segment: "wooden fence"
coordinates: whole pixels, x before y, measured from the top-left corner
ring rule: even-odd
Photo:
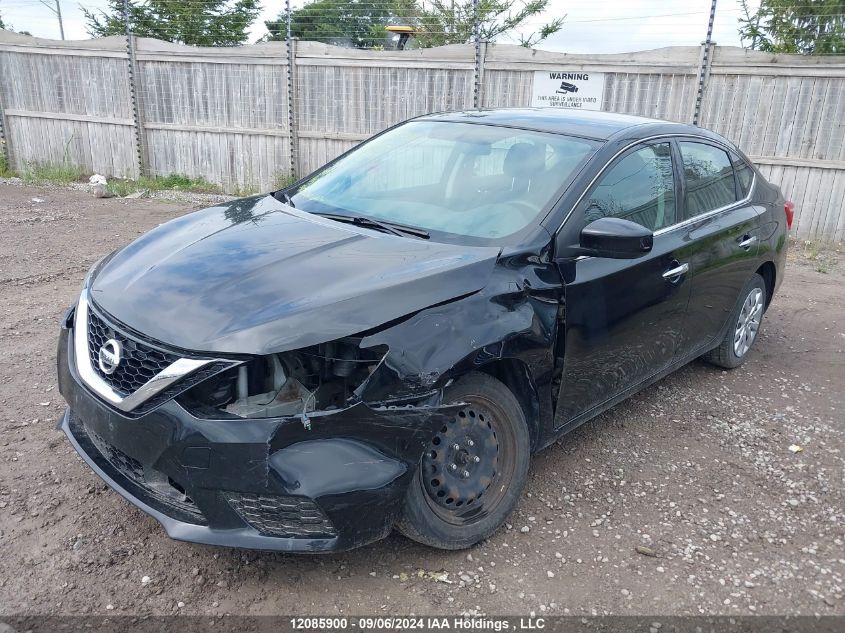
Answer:
[[[0,119],[11,167],[24,170],[30,164],[71,162],[90,172],[126,178],[177,173],[207,179],[234,191],[270,187],[293,170],[302,176],[362,140],[396,122],[427,112],[472,108],[478,78],[478,103],[485,107],[510,107],[530,105],[535,72],[562,68],[604,74],[602,109],[691,123],[698,103],[698,123],[736,141],[797,206],[796,234],[802,238],[841,242],[845,235],[845,57],[811,57],[765,54],[732,47],[714,47],[704,68],[701,47],[677,47],[623,54],[572,55],[490,44],[483,45],[477,79],[474,46],[458,45],[411,51],[362,51],[309,42],[294,42],[292,85],[293,103],[288,103],[288,55],[285,42],[230,48],[195,48],[136,37],[135,43],[134,103],[126,38],[119,37],[69,42],[46,40],[0,31]]]

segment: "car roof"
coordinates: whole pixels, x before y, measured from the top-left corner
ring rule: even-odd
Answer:
[[[618,134],[635,139],[657,134],[689,134],[718,140],[725,142],[723,138],[707,130],[691,125],[631,115],[608,112],[558,108],[512,108],[471,110],[430,114],[415,119],[471,123],[515,127],[537,131],[584,137],[604,141]]]

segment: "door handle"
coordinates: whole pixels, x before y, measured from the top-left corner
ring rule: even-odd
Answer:
[[[667,280],[674,281],[682,275],[689,271],[689,263],[678,264],[677,266],[666,271],[662,275],[662,277]]]
[[[746,234],[746,235],[742,236],[738,242],[738,246],[743,249],[748,250],[753,244],[757,242],[757,236],[752,236]]]

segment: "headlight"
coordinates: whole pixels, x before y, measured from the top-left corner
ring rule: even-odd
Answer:
[[[298,350],[258,357],[220,374],[190,389],[179,398],[181,404],[196,414],[206,417],[273,418],[307,414],[312,411],[325,411],[349,406],[357,401],[355,390],[366,381],[387,353],[387,346],[363,349],[359,347],[360,339],[346,338]]]
[[[119,249],[115,249],[110,253],[102,257],[92,265],[84,277],[81,290],[87,289],[99,269],[113,257],[117,253]]]

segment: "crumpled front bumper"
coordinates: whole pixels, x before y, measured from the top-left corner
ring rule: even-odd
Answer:
[[[79,454],[108,485],[159,522],[173,539],[234,547],[297,552],[337,551],[353,548],[387,536],[399,514],[404,494],[432,434],[456,413],[456,406],[383,408],[359,404],[346,409],[311,415],[307,427],[300,418],[213,420],[196,418],[173,400],[140,417],[127,417],[92,394],[81,382],[74,363],[71,329],[63,324],[57,356],[59,387],[69,406],[58,424]]]

